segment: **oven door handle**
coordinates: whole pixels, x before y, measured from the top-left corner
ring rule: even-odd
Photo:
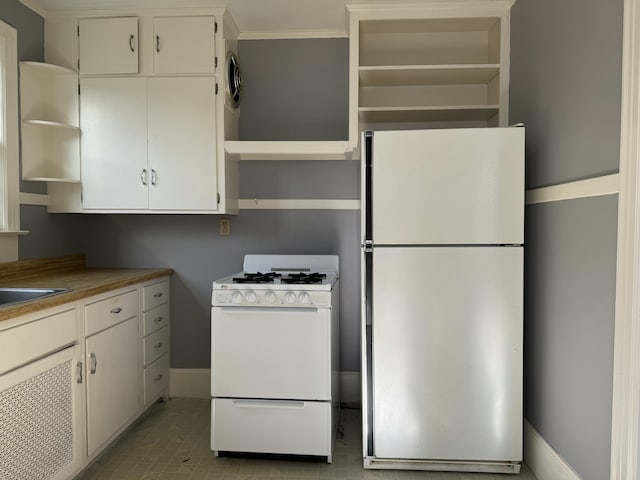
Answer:
[[[264,307],[258,306],[244,307],[240,306],[236,307],[228,306],[212,307],[215,309],[219,309],[226,314],[240,314],[244,315],[249,314],[272,313],[287,313],[291,314],[304,312],[309,313],[314,313],[319,311],[319,307]]]

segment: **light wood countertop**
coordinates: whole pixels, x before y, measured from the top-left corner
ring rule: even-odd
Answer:
[[[71,291],[10,305],[4,307],[0,306],[0,321],[11,319],[23,315],[35,312],[120,288],[147,281],[173,274],[173,270],[169,268],[146,269],[134,269],[124,268],[108,269],[86,268],[84,255],[50,258],[49,259],[20,261],[0,264],[0,287],[21,288],[63,288]]]

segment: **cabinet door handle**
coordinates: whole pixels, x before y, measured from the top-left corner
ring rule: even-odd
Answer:
[[[111,315],[112,314],[118,314],[122,312],[123,310],[123,308],[121,307],[117,307],[110,310]]]
[[[77,382],[78,384],[82,384],[83,382],[83,375],[82,377],[83,371],[83,365],[81,361],[78,361],[77,364],[77,374],[78,372]]]
[[[142,170],[140,177],[142,185],[147,186],[147,172],[146,168]]]
[[[134,44],[134,40],[135,38],[133,34],[131,34],[129,40],[129,44],[131,52],[135,52]]]
[[[96,373],[97,365],[97,359],[95,354],[91,352],[90,357],[90,372],[91,374],[95,374]]]
[[[161,292],[156,292],[158,293],[154,293],[153,296],[155,298],[159,298],[163,296],[163,293]]]
[[[158,324],[162,322],[163,320],[163,316],[160,316],[154,319],[154,323]]]
[[[154,185],[155,187],[157,180],[157,174],[155,170],[156,169],[151,169],[151,185]]]
[[[160,51],[160,40],[159,35],[157,35],[155,36],[156,40],[156,52],[159,53]]]
[[[155,344],[154,349],[158,349],[162,348],[163,344],[163,342],[157,342],[159,343]]]
[[[154,382],[158,382],[163,378],[163,374],[159,374],[154,378]]]

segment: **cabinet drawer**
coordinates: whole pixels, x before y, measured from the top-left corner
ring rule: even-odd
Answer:
[[[86,335],[89,336],[97,332],[101,331],[129,318],[136,316],[138,312],[139,300],[138,294],[136,290],[135,290],[111,297],[85,306]]]
[[[143,311],[146,311],[169,301],[169,281],[166,280],[161,282],[146,286],[143,289]]]
[[[76,310],[72,309],[36,320],[32,322],[20,325],[0,332],[0,374],[56,351],[67,345],[71,345],[77,342],[77,336],[78,328],[76,320]]]
[[[327,456],[330,454],[331,406],[329,402],[315,402],[235,399],[217,398],[212,400],[212,449],[216,451],[226,451]]]
[[[143,314],[144,322],[144,331],[143,335],[146,336],[169,324],[170,314],[170,308],[168,303],[165,304],[148,311]]]
[[[145,369],[144,403],[146,404],[158,398],[161,393],[168,390],[169,384],[169,379],[170,359],[168,354],[166,354],[160,358]]]
[[[147,366],[169,351],[170,341],[170,330],[167,325],[158,331],[150,335],[144,339],[144,365]]]

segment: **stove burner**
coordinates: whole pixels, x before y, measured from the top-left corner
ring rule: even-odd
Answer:
[[[281,275],[277,273],[272,272],[266,273],[257,272],[255,273],[244,273],[242,277],[233,277],[233,283],[254,283],[258,284],[263,283],[274,283],[275,278],[281,277]]]
[[[313,284],[322,283],[323,279],[326,278],[326,274],[314,273],[292,273],[287,276],[282,278],[281,281],[282,283],[291,284]]]

